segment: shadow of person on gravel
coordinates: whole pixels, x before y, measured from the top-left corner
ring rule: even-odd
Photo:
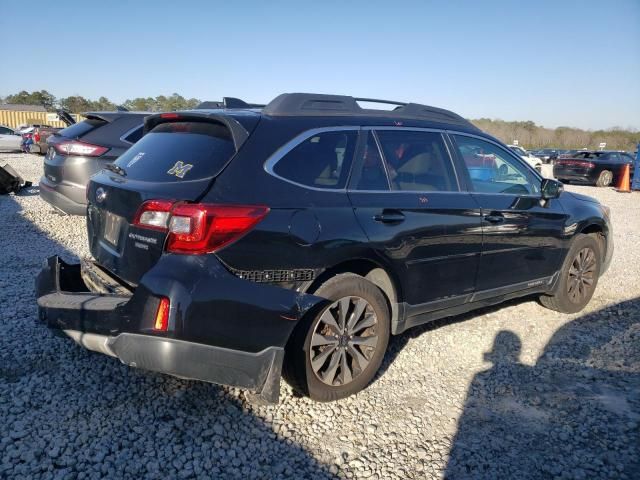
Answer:
[[[312,478],[319,479],[332,478],[328,470],[296,441],[297,433],[286,422],[287,406],[253,408],[242,400],[242,392],[200,382],[183,380],[127,367],[113,358],[84,350],[69,339],[54,337],[37,319],[34,279],[48,256],[58,254],[68,261],[78,262],[76,255],[39,227],[50,221],[45,208],[31,207],[42,200],[2,196],[0,202],[0,321],[3,329],[0,338],[0,478]],[[58,226],[72,220],[62,216],[54,221]]]
[[[583,479],[600,478],[640,478],[640,299],[633,299],[579,317],[559,329],[549,341],[535,366],[529,367],[519,362],[521,340],[512,332],[502,331],[497,334],[492,351],[484,357],[493,363],[491,369],[476,374],[469,387],[464,410],[458,422],[458,429],[451,449],[445,477],[449,479],[482,478],[509,478],[526,479],[559,478]]]

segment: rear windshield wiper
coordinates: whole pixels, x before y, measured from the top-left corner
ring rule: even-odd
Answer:
[[[127,175],[125,170],[121,167],[112,163],[104,166],[104,168],[122,176],[126,176]]]

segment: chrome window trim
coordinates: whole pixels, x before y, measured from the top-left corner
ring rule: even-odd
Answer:
[[[140,124],[140,125],[134,127],[129,130],[122,135],[119,139],[120,140],[124,143],[131,145],[135,144],[134,143],[127,140],[125,138],[132,134],[135,131],[141,128],[144,129],[144,124]],[[144,133],[143,131],[143,135],[144,137]]]
[[[274,167],[281,159],[307,139],[317,134],[328,132],[347,131],[351,131],[360,132],[360,126],[355,126],[321,127],[307,130],[299,134],[290,140],[273,153],[265,162],[263,166],[265,172],[272,176],[290,184],[303,188],[316,191],[329,192],[346,193],[349,181],[348,177],[344,188],[336,189],[311,186],[299,183],[281,176],[274,172]],[[353,166],[353,159],[350,165]]]
[[[472,137],[493,144],[523,165],[541,182],[545,179],[532,167],[525,161],[509,150],[493,140],[486,137],[456,130],[421,127],[389,126],[360,126],[349,125],[345,126],[320,127],[304,131],[294,137],[279,148],[264,162],[263,167],[266,173],[285,182],[308,190],[324,192],[345,193],[380,193],[403,194],[462,194],[485,195],[496,195],[515,196],[511,193],[478,192],[467,189],[462,189],[455,161],[444,136],[446,134],[451,136],[458,135]],[[344,188],[338,189],[315,187],[299,183],[276,174],[273,169],[279,160],[303,142],[314,135],[326,132],[346,131],[367,132],[378,130],[390,130],[419,131],[439,133],[447,151],[454,173],[458,189],[457,191],[424,191],[402,190],[356,190],[348,187],[349,178]],[[542,198],[537,194],[517,195],[524,198]],[[377,137],[374,133],[374,138],[381,155],[384,155]],[[127,136],[134,128],[122,136]],[[388,171],[386,176],[389,183]],[[355,164],[352,160],[351,168]],[[384,167],[386,172],[386,159]]]

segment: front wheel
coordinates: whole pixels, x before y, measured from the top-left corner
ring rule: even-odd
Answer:
[[[283,377],[296,391],[318,401],[331,401],[349,396],[365,388],[375,375],[384,357],[390,334],[390,317],[388,304],[380,289],[370,282],[355,274],[342,274],[334,277],[322,285],[313,295],[327,299],[327,304],[321,309],[302,319],[288,343],[285,355]]]
[[[596,239],[589,235],[579,234],[574,241],[567,255],[554,292],[550,295],[544,295],[540,297],[540,302],[547,308],[564,313],[574,313],[580,311],[588,304],[592,297],[598,282],[601,266],[601,255],[600,248]]]

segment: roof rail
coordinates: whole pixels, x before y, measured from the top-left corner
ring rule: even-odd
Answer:
[[[195,109],[240,109],[257,108],[261,108],[266,105],[260,104],[256,104],[248,103],[240,99],[232,97],[223,97],[223,101],[204,101],[195,107]]]
[[[440,123],[460,125],[477,130],[475,126],[459,115],[447,110],[420,104],[377,99],[361,98],[349,96],[301,93],[287,93],[278,96],[262,109],[262,113],[271,116],[321,116],[344,115],[363,115],[399,119],[405,118],[410,119],[426,120]],[[364,102],[388,104],[398,106],[392,110],[365,109],[359,106],[358,101]]]

